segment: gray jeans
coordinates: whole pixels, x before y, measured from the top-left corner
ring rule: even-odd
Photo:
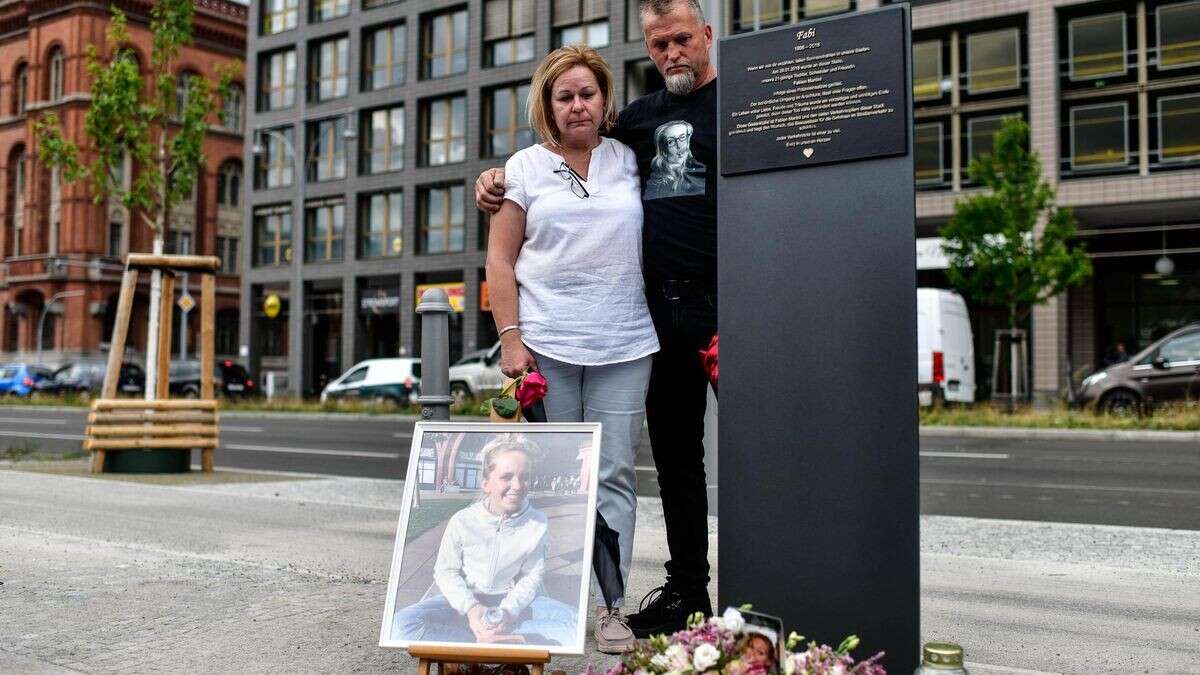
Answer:
[[[649,356],[626,362],[596,366],[580,366],[565,363],[535,352],[539,369],[549,384],[544,403],[548,422],[598,422],[602,423],[600,464],[598,476],[598,509],[610,527],[619,534],[621,575],[626,582],[631,568],[637,504],[635,458],[645,416],[645,402],[652,360]],[[613,604],[622,607],[623,599]]]

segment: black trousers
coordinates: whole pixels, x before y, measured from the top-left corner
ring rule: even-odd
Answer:
[[[703,439],[708,383],[699,352],[707,347],[717,330],[717,294],[713,292],[668,283],[664,292],[664,284],[647,284],[648,305],[660,342],[660,351],[654,355],[647,399],[647,420],[664,513],[670,559],[665,564],[668,579],[675,587],[687,590],[705,590],[709,581],[707,517],[708,512]]]

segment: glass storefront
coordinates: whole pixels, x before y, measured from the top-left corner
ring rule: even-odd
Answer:
[[[336,279],[307,282],[305,286],[305,333],[307,361],[304,382],[304,392],[310,395],[319,394],[326,384],[339,376],[342,371],[342,321],[343,303],[342,280]]]
[[[400,344],[400,277],[396,275],[358,278],[358,299],[357,342],[355,352],[356,361],[372,358],[387,358],[399,356]]]

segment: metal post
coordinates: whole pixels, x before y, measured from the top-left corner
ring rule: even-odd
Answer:
[[[37,363],[42,364],[43,336],[44,322],[46,317],[50,312],[51,305],[64,298],[84,295],[85,291],[80,290],[63,291],[54,295],[44,304],[39,321],[37,336]]]
[[[432,288],[424,292],[416,312],[421,315],[422,326],[421,341],[421,378],[419,402],[422,406],[421,415],[422,420],[448,421],[450,417],[450,405],[452,401],[449,391],[449,340],[448,317],[452,309],[446,292],[439,288]]]

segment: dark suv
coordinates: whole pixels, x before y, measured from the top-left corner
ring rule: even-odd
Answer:
[[[230,360],[223,360],[214,362],[214,391],[219,395],[231,398],[257,397],[259,393],[253,381],[244,367]],[[196,360],[173,361],[169,368],[169,390],[172,396],[179,396],[187,398],[198,398],[200,394],[200,362]]]
[[[1192,401],[1200,399],[1200,321],[1174,331],[1135,355],[1127,361],[1109,366],[1086,377],[1081,384],[1077,399],[1081,405],[1096,406],[1099,411],[1122,415],[1143,413],[1155,406],[1177,401]]]
[[[53,378],[38,382],[35,386],[33,393],[37,395],[51,395],[74,394],[84,398],[100,395],[108,362],[102,361],[79,361],[64,366],[55,371]],[[117,389],[118,394],[137,395],[144,393],[145,374],[141,367],[132,363],[122,363]]]

